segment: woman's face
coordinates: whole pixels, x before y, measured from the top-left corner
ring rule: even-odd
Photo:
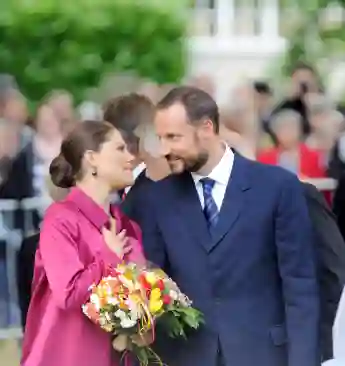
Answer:
[[[10,125],[0,124],[0,158],[7,157],[12,158],[18,153],[19,143],[20,141],[19,136],[16,130],[13,126]]]
[[[296,147],[300,142],[301,136],[301,130],[298,122],[296,121],[288,121],[281,123],[280,127],[277,127],[275,132],[279,145],[283,148],[289,149],[292,148]]]
[[[73,102],[71,97],[67,94],[61,94],[52,99],[49,104],[56,114],[61,120],[67,120],[74,119],[73,116],[74,112],[73,107]]]
[[[133,167],[134,157],[130,154],[122,137],[118,130],[114,130],[108,140],[102,146],[99,152],[93,153],[92,165],[97,173],[97,179],[101,180],[113,190],[118,190],[133,185],[134,181],[133,172]]]
[[[27,120],[28,116],[28,111],[26,102],[24,98],[18,97],[12,97],[7,100],[7,101],[5,105],[3,113],[4,119],[8,120],[8,121],[16,123],[19,125],[25,124]]]
[[[52,108],[47,105],[42,105],[39,109],[37,113],[36,121],[35,122],[37,133],[42,136],[48,138],[55,138],[61,136],[61,123],[59,119],[55,113]]]

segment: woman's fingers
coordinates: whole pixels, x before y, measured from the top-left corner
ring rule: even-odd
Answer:
[[[110,231],[114,234],[112,235],[117,235],[117,225],[116,220],[112,217],[110,217]]]

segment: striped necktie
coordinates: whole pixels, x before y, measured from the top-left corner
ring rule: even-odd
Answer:
[[[219,214],[218,208],[212,195],[212,192],[215,182],[213,179],[208,178],[204,178],[200,180],[203,188],[204,204],[204,214],[208,224],[209,229],[213,229],[217,223],[218,222]]]

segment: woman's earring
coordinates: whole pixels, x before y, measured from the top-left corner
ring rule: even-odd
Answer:
[[[92,172],[92,176],[96,177],[97,176],[97,172],[95,168]]]

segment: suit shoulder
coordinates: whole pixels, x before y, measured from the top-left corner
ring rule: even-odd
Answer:
[[[275,184],[275,185],[279,184],[287,184],[289,183],[294,184],[298,183],[300,186],[300,181],[296,175],[278,166],[274,165],[266,164],[256,161],[249,161],[250,167],[255,179],[264,180],[268,185]]]

